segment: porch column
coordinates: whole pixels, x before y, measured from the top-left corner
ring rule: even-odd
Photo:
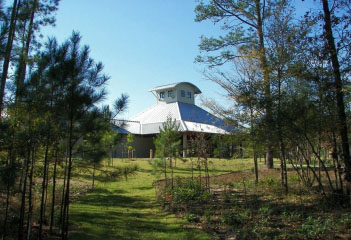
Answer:
[[[183,156],[184,158],[187,157],[187,147],[188,149],[187,135],[185,134],[183,134]]]

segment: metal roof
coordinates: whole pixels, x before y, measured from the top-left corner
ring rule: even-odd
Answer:
[[[146,124],[158,122],[165,122],[167,119],[167,117],[171,117],[173,119],[180,120],[180,117],[179,110],[177,102],[173,102],[175,103],[159,103],[139,114],[130,120],[141,122],[142,124]]]
[[[169,84],[156,87],[149,90],[150,92],[155,91],[166,89],[175,88],[177,86],[181,84],[187,84],[193,87],[194,88],[194,92],[195,94],[199,94],[203,93],[201,91],[198,87],[193,84],[189,82],[179,82],[177,83]]]
[[[182,103],[184,102],[178,102],[179,109],[181,117],[182,120],[187,121],[208,124],[218,126],[224,126],[226,125],[224,121],[216,117],[212,114],[197,106],[192,104]]]
[[[176,120],[179,124],[179,132],[199,132],[221,134],[226,134],[229,132],[229,128],[224,121],[216,117],[198,106],[191,104],[179,102],[175,102],[173,103],[168,103],[158,104],[137,115],[129,121],[116,121],[115,123],[120,129],[120,133],[130,133],[143,135],[148,134],[156,134],[160,132],[160,128],[162,128],[162,123],[166,121],[168,117]]]

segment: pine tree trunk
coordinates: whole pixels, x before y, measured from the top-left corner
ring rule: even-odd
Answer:
[[[30,46],[32,39],[33,30],[33,26],[36,10],[37,12],[38,5],[38,1],[40,0],[34,0],[31,11],[31,15],[29,24],[27,32],[26,41],[24,48],[20,57],[17,84],[16,97],[19,95],[23,87],[24,82],[26,73],[27,61],[27,60],[29,53]]]
[[[285,182],[285,186],[286,194],[288,194],[288,189],[289,191],[288,184],[288,178],[287,165],[286,156],[284,156],[284,160],[283,158],[284,162],[283,164],[284,168]],[[284,154],[285,155],[285,152]]]
[[[282,184],[285,189],[285,193],[288,194],[288,183],[287,174],[286,159],[285,146],[283,141],[281,137],[280,136],[281,140],[280,138],[281,158],[281,176]]]
[[[174,175],[173,166],[172,157],[170,157],[170,161],[171,175],[171,186],[173,190],[174,187]]]
[[[46,217],[47,201],[48,197],[48,190],[49,178],[49,174],[50,162],[49,160],[47,167],[46,179],[45,194],[44,209],[43,216],[45,221]]]
[[[70,189],[70,184],[72,167],[72,163],[73,143],[73,121],[72,116],[70,120],[69,137],[69,153],[68,162],[67,175],[66,190],[64,199],[63,210],[62,232],[62,240],[66,240],[68,239],[68,235],[69,215],[69,209]]]
[[[67,240],[68,238],[68,234],[69,216],[69,207],[70,189],[70,183],[72,167],[72,153],[70,149],[70,155],[68,163],[68,168],[67,179],[65,196],[64,200],[63,217],[63,229],[62,240]]]
[[[340,189],[338,185],[338,180],[337,167],[335,158],[333,156],[333,165],[334,169],[335,183],[336,189],[339,190]]]
[[[2,71],[0,89],[0,117],[2,114],[2,112],[4,104],[5,88],[8,73],[9,63],[10,65],[11,53],[12,51],[15,32],[18,13],[20,6],[20,0],[14,0],[11,15],[10,25],[9,30],[7,42],[5,52]]]
[[[2,240],[5,240],[7,231],[7,226],[8,212],[9,206],[10,190],[10,185],[8,180],[7,187],[6,198],[5,215],[3,225]]]
[[[337,182],[339,178],[339,185],[340,185],[339,189],[342,194],[344,193],[344,189],[342,177],[341,170],[340,162],[339,159],[338,150],[336,137],[334,132],[332,133],[333,137],[334,150],[333,153],[333,160],[335,161],[336,171],[338,178],[336,178],[336,180]]]
[[[50,217],[51,215],[50,222],[50,233],[52,236],[53,230],[55,209],[55,203],[56,185],[56,174],[57,168],[58,156],[58,152],[56,149],[56,154],[55,159],[53,173],[53,177],[52,182],[53,180],[52,193],[51,211]]]
[[[8,212],[9,208],[10,192],[10,179],[7,178],[6,196],[5,213],[3,224],[2,239],[3,240],[5,240],[7,232],[7,226]],[[9,165],[9,157],[7,157],[6,162],[6,167],[10,166]]]
[[[192,179],[192,184],[194,184],[194,171],[193,164],[193,160],[191,157],[191,167],[192,165],[191,169]]]
[[[255,151],[254,150],[253,156],[254,154],[254,164],[255,178],[255,182],[257,185],[258,181],[258,168],[257,155]]]
[[[59,221],[62,227],[63,221],[63,215],[64,202],[65,196],[66,182],[67,176],[68,160],[68,149],[66,149],[65,163],[64,172],[64,176],[62,190],[61,198],[60,213],[60,221]],[[61,228],[61,232],[63,232],[63,228]]]
[[[30,180],[29,187],[28,204],[29,209],[28,211],[27,228],[27,240],[30,240],[31,238],[32,222],[33,210],[33,206],[32,193],[33,179],[34,165],[35,157],[34,150],[32,150],[32,157],[30,174],[29,178]]]
[[[339,124],[339,132],[342,142],[342,146],[343,158],[345,166],[345,174],[344,176],[347,183],[347,194],[350,195],[351,181],[351,162],[349,146],[347,123],[346,119],[345,108],[343,93],[343,89],[340,70],[340,66],[337,54],[337,51],[333,34],[331,20],[331,16],[327,0],[322,0],[323,5],[325,29],[327,44],[328,49],[332,63],[334,74],[334,81],[336,92],[337,108]]]
[[[201,166],[201,159],[202,158],[198,157],[198,164],[199,178],[200,190],[202,186],[202,181]]]
[[[206,156],[205,161],[205,165],[206,177],[206,181],[208,192],[210,192],[210,178],[208,166],[208,160]]]
[[[280,144],[280,149],[281,155],[280,159],[281,163],[281,181],[282,185],[285,189],[285,193],[288,194],[288,190],[287,175],[286,163],[285,146],[282,134],[282,128],[281,109],[281,89],[282,77],[283,73],[281,68],[278,68],[277,78],[278,80],[278,115],[277,119],[278,125],[278,136]]]
[[[26,199],[27,181],[29,168],[31,152],[29,145],[27,148],[27,152],[25,168],[24,176],[23,180],[23,184],[21,202],[20,214],[19,225],[18,236],[18,240],[22,240],[23,239],[24,227],[24,222],[26,203]]]
[[[266,126],[268,130],[266,137],[267,142],[266,151],[266,166],[269,170],[274,167],[273,160],[273,153],[271,131],[273,131],[272,122],[272,108],[270,88],[269,70],[267,62],[264,42],[263,25],[262,17],[261,12],[260,0],[255,0],[256,11],[257,21],[257,31],[259,42],[259,54],[260,52],[259,59],[260,65],[263,73],[264,81],[264,94],[266,102],[265,104],[266,116]]]
[[[253,143],[253,150],[254,164],[255,178],[255,182],[257,185],[258,181],[258,167],[257,158],[256,147],[256,143],[254,139],[253,124],[253,108],[251,104],[250,105],[250,132],[251,130],[250,134],[254,142]]]
[[[41,240],[42,238],[42,228],[44,219],[45,203],[46,189],[47,185],[46,183],[47,179],[48,165],[48,152],[49,150],[50,132],[48,136],[47,135],[47,140],[45,149],[44,164],[44,173],[42,183],[41,203],[40,207],[39,232],[39,239]]]

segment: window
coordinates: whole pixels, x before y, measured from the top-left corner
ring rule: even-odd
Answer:
[[[160,99],[166,98],[165,97],[165,93],[164,92],[160,92]]]
[[[168,97],[173,97],[173,91],[171,90],[169,91],[168,92]]]
[[[187,98],[191,98],[191,92],[187,92]]]
[[[181,97],[185,97],[185,91],[183,90],[181,90]]]

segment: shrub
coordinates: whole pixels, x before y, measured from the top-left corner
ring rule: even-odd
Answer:
[[[152,170],[152,174],[154,175],[158,175],[162,174],[162,170],[161,172],[160,169],[164,169],[165,161],[161,158],[157,158],[150,161],[149,162],[150,166],[151,164]]]
[[[301,229],[298,230],[307,236],[307,237],[312,238],[314,239],[322,236],[327,233],[331,232],[334,227],[334,223],[333,222],[330,218],[324,219],[319,218],[321,217],[315,218],[311,216],[308,216],[306,219],[304,224],[302,224]]]
[[[272,213],[273,212],[269,204],[267,204],[263,205],[263,206],[259,208],[258,213],[263,216],[270,216]]]
[[[187,215],[186,215],[185,219],[186,218],[188,222],[199,222],[199,217],[194,214],[191,214],[191,213]]]
[[[228,213],[222,213],[221,216],[221,220],[223,224],[232,225],[239,225],[243,223],[243,219],[241,215],[234,212],[230,212]]]
[[[350,213],[346,213],[342,215],[340,219],[341,224],[343,225],[345,229],[351,229],[351,215]]]
[[[186,203],[190,201],[193,201],[206,202],[211,198],[211,194],[208,192],[206,190],[198,181],[185,180],[177,179],[173,189],[169,188],[170,189],[166,189],[166,195],[167,193],[171,195],[172,195],[172,200],[177,203]]]

